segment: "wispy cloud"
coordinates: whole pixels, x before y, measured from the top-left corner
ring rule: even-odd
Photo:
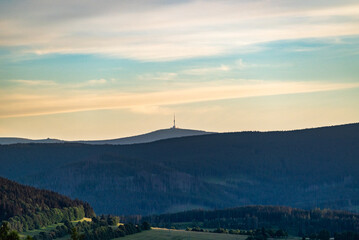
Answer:
[[[102,86],[110,82],[112,83],[116,80],[114,79],[110,79],[109,81],[103,78],[99,79],[94,79],[78,83],[62,83],[60,84],[54,81],[50,80],[28,80],[20,79],[8,80],[8,82],[13,83],[19,86],[28,87],[36,87],[34,86],[41,87],[47,87],[54,86],[59,89],[73,89],[87,87],[95,87]]]
[[[215,67],[199,68],[195,68],[184,70],[181,72],[182,74],[195,75],[205,75],[214,73],[219,72],[226,72],[232,69],[229,66],[225,65],[220,65],[219,67]]]
[[[138,79],[148,81],[157,80],[162,81],[166,81],[175,79],[178,75],[177,73],[173,72],[156,72],[158,73],[153,73],[141,74],[137,76]]]
[[[8,81],[17,84],[28,86],[52,86],[57,84],[53,81],[47,80],[28,80],[17,79],[13,80],[10,80]]]
[[[286,39],[336,37],[338,36],[359,34],[359,22],[357,17],[359,10],[359,4],[354,1],[292,1],[270,0],[246,1],[191,1],[166,3],[159,1],[142,1],[134,3],[130,1],[104,1],[98,2],[68,1],[22,1],[12,5],[12,1],[4,1],[0,3],[0,47],[21,46],[24,52],[40,54],[63,53],[72,53],[98,54],[115,57],[134,59],[144,61],[163,61],[223,54],[241,51],[254,44]]]
[[[97,79],[89,80],[88,83],[90,85],[99,85],[107,83],[107,80],[102,78],[103,79]]]
[[[129,93],[113,91],[94,91],[86,90],[76,91],[70,91],[66,93],[58,94],[55,87],[52,91],[47,91],[47,94],[35,93],[30,91],[21,93],[17,92],[4,92],[4,90],[0,90],[0,118],[40,115],[103,109],[130,109],[137,111],[147,112],[160,111],[160,107],[171,105],[197,102],[239,98],[304,93],[328,91],[353,88],[359,87],[359,83],[334,83],[312,82],[277,82],[252,81],[244,83],[225,85],[222,83],[216,83],[203,87],[195,87],[184,89],[142,93]]]
[[[243,69],[255,66],[257,65],[250,64],[243,61],[245,60],[242,59],[240,59],[236,61],[236,64],[239,69]]]
[[[272,64],[259,64],[251,63],[247,62],[242,59],[238,59],[240,60],[237,60],[232,68],[237,69],[244,70],[242,69],[255,68],[272,68],[287,67],[292,65],[290,63]]]
[[[67,86],[67,87],[74,88],[92,87],[94,87],[102,86],[108,83],[108,82],[106,79],[102,78],[100,79],[94,79],[79,83],[73,84],[67,84]],[[66,85],[62,85],[65,86],[66,86]]]
[[[164,106],[150,105],[151,106],[145,105],[141,106],[134,106],[130,108],[131,111],[135,113],[146,114],[150,115],[154,114],[159,115],[164,115],[173,114],[173,110]]]
[[[292,49],[292,51],[297,52],[310,52],[319,50],[319,48],[317,47],[303,47],[301,48],[296,48]]]

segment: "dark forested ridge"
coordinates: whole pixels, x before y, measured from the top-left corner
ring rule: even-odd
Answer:
[[[90,145],[70,143],[52,144],[20,144],[0,146],[0,175],[31,185],[53,190],[72,197],[88,201],[98,213],[125,214],[140,214],[145,215],[154,213],[173,212],[194,208],[222,208],[243,205],[283,205],[302,208],[331,208],[359,211],[359,124],[348,125],[280,132],[249,132],[214,134],[170,139],[150,143],[121,146],[101,145]]]
[[[22,185],[7,179],[0,177],[0,222],[4,220],[9,220],[11,217],[27,215],[36,215],[36,213],[48,211],[52,209],[59,209],[80,207],[84,209],[83,210],[86,216],[93,216],[94,212],[92,208],[88,203],[78,200],[73,200],[68,197],[59,194],[51,191],[37,189],[33,187]]]
[[[4,178],[0,177],[0,240],[16,239],[20,239],[18,232],[25,234],[28,230],[41,229],[32,238],[28,236],[26,239],[43,240],[50,240],[60,238],[71,235],[71,239],[97,240],[95,239],[108,240],[140,232],[143,230],[149,230],[151,226],[147,223],[142,223],[137,225],[129,224],[119,225],[119,217],[110,215],[104,216],[96,216],[92,208],[89,204],[79,200],[72,200],[67,197],[51,191],[37,189],[33,187],[22,185]],[[47,228],[50,224],[51,228]]]
[[[323,210],[316,209],[314,210],[307,210],[278,206],[248,206],[219,210],[197,210],[187,211],[169,214],[155,215],[144,217],[138,221],[145,221],[150,222],[152,226],[167,227],[172,227],[178,225],[183,227],[185,223],[191,227],[198,226],[202,228],[217,228],[249,230],[261,228],[265,228],[284,229],[293,235],[306,236],[316,233],[324,229],[328,230],[332,235],[337,232],[359,232],[359,214],[356,214],[343,211]],[[131,217],[121,219],[121,221],[134,221]]]

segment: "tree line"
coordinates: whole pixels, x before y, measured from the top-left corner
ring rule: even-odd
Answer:
[[[269,238],[284,238],[288,236],[287,232],[281,229],[277,230],[263,228],[259,229],[251,230],[229,229],[230,230],[223,228],[218,228],[214,230],[210,230],[201,228],[197,226],[198,227],[191,228],[187,227],[185,231],[206,232],[224,234],[244,235],[248,236],[247,240],[265,240]]]
[[[78,207],[72,207],[61,209],[54,208],[49,210],[42,211],[26,215],[11,217],[8,221],[10,228],[15,230],[19,232],[25,232],[29,230],[38,229],[42,227],[62,222],[66,221],[70,221],[79,220],[85,217],[84,207],[80,206]]]
[[[273,206],[248,206],[219,210],[195,210],[169,214],[153,215],[145,217],[124,217],[122,221],[134,222],[134,220],[150,222],[153,226],[164,227],[170,227],[176,224],[189,222],[204,228],[216,228],[239,229],[247,230],[268,227],[290,230],[292,235],[307,236],[318,232],[323,229],[327,229],[332,235],[336,232],[344,232],[346,231],[359,232],[359,214],[342,211],[313,209],[315,210],[304,210],[287,207]]]
[[[103,215],[100,217],[93,217],[91,221],[84,221],[73,224],[69,221],[65,221],[63,226],[58,226],[54,229],[48,232],[40,232],[38,235],[34,236],[34,240],[51,240],[65,236],[70,234],[73,240],[108,240],[125,236],[141,232],[141,231],[150,230],[151,226],[146,222],[139,224],[135,225],[131,223],[125,224],[119,224],[119,218],[115,216],[107,215],[108,216]]]

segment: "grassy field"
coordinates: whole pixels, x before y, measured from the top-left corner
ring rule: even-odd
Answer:
[[[85,217],[79,220],[71,221],[72,223],[83,222],[83,221],[92,222],[92,218],[87,218]]]
[[[226,234],[222,234],[203,232],[193,232],[181,230],[157,229],[153,229],[149,231],[143,231],[143,232],[116,239],[117,240],[244,240],[249,236]],[[60,225],[62,225],[62,223],[52,225],[39,229],[26,232],[19,234],[23,238],[28,235],[33,236],[38,234],[43,231],[46,232],[50,231]],[[285,240],[300,240],[300,237],[289,237]],[[58,240],[66,240],[71,237],[68,235],[62,238],[58,238]],[[82,220],[87,220],[86,218]],[[77,222],[76,220],[72,222]]]
[[[40,233],[41,232],[48,232],[54,229],[58,226],[64,225],[62,224],[64,223],[59,223],[57,224],[49,225],[45,227],[39,228],[41,229],[36,229],[25,232],[20,233],[20,237],[24,237],[28,235],[30,236],[34,236]]]
[[[45,227],[39,228],[41,229],[35,229],[30,231],[19,233],[20,237],[24,238],[29,235],[29,236],[33,236],[37,235],[41,232],[49,232],[54,229],[58,226],[64,225],[62,224],[64,223],[59,223],[57,224],[49,225]],[[92,219],[90,218],[82,218],[84,219],[74,221],[70,221],[75,224],[76,223],[82,221],[92,221]],[[58,238],[59,240],[64,239],[68,239],[69,237],[67,236],[63,238]]]
[[[152,230],[139,233],[127,236],[123,238],[118,238],[114,240],[245,240],[248,236],[239,235],[225,234],[221,234],[201,232],[193,232],[174,230],[166,230],[152,229]],[[300,240],[300,238],[296,237],[288,237],[287,240]]]
[[[233,235],[225,234],[220,234],[201,232],[192,232],[177,230],[164,230],[152,229],[152,230],[139,233],[127,236],[124,238],[118,238],[115,240],[245,240],[246,236]]]

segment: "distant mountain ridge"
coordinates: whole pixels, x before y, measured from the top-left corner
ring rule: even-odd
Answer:
[[[170,128],[168,129],[162,129],[151,132],[144,134],[128,137],[114,139],[104,140],[88,140],[72,141],[68,141],[56,139],[49,139],[51,138],[45,139],[35,140],[23,138],[0,138],[0,145],[5,145],[23,143],[23,144],[30,143],[66,143],[64,142],[80,143],[98,145],[104,144],[115,145],[135,144],[142,143],[146,143],[166,139],[182,137],[203,135],[207,134],[211,134],[215,132],[209,132],[198,130],[187,129],[175,128]]]
[[[185,129],[177,128],[171,128],[167,129],[162,129],[158,130],[148,133],[129,137],[114,139],[107,140],[79,141],[75,141],[79,143],[92,144],[108,144],[115,145],[130,144],[145,143],[152,142],[160,140],[174,138],[191,136],[195,136],[208,134],[212,134],[214,132],[209,132],[198,130]]]
[[[65,141],[57,139],[49,139],[51,138],[43,139],[38,139],[36,140],[24,138],[8,137],[0,137],[0,145],[18,144],[36,143],[61,143],[65,142]]]
[[[75,143],[47,144],[22,144],[0,145],[0,175],[30,185],[53,190],[71,197],[82,199],[88,202],[100,213],[149,215],[156,213],[175,212],[197,208],[209,209],[248,205],[282,205],[305,209],[318,208],[344,209],[359,213],[359,123],[345,125],[290,131],[221,133],[165,139],[149,143],[120,145],[95,145]]]

